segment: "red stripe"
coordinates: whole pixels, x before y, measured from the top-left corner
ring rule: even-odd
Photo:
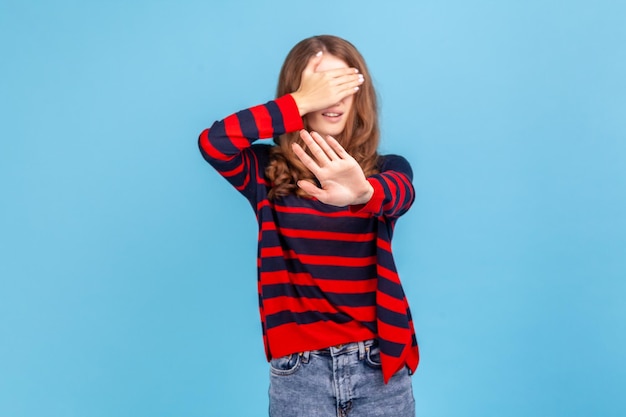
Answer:
[[[259,169],[259,164],[257,156],[255,153],[250,153],[252,159],[253,157],[254,161],[254,164],[251,163],[251,168],[252,166],[256,167],[254,174],[256,179],[256,183],[266,185],[265,179],[262,176]]]
[[[354,294],[371,292],[376,290],[377,282],[377,278],[373,278],[355,281],[323,279],[315,279],[308,273],[291,273],[284,271],[264,272],[260,272],[260,282],[264,285],[281,284],[290,283],[296,285],[314,285],[320,288],[321,292],[328,292],[342,294]]]
[[[400,344],[405,344],[410,341],[410,330],[397,327],[389,325],[385,323],[380,320],[377,321],[379,335],[384,335],[383,338],[388,341]]]
[[[383,378],[384,384],[388,383],[391,378],[399,371],[404,368],[406,361],[405,362],[406,353],[400,358],[395,358],[391,356],[385,354],[381,352],[380,356],[382,365]]]
[[[320,279],[316,280],[316,283],[320,289],[324,292],[347,294],[365,293],[375,291],[377,284],[377,278],[354,281],[340,280],[332,280]]]
[[[402,186],[401,189],[401,195],[404,207],[411,203],[412,199],[413,189],[409,178],[405,175],[399,172],[394,172],[399,181]]]
[[[418,346],[414,346],[409,348],[409,353],[406,358],[407,365],[414,373],[419,363],[419,350]]]
[[[377,238],[377,247],[381,249],[391,253],[391,242],[385,240],[381,238]]]
[[[269,200],[265,199],[257,203],[257,211],[261,211],[262,208],[267,206],[271,208],[271,206],[269,202]]]
[[[399,286],[400,284],[399,276],[397,272],[384,267],[380,265],[378,265],[378,270],[377,268],[378,273],[381,277],[385,278],[392,282],[397,283]]]
[[[366,213],[353,213],[348,209],[336,212],[325,212],[317,210],[311,208],[299,207],[289,207],[277,205],[276,204],[275,209],[278,213],[279,212],[294,214],[304,214],[325,217],[332,217],[330,218],[344,217],[369,218],[370,216]]]
[[[224,124],[225,132],[231,142],[237,149],[242,150],[250,146],[250,141],[244,137],[239,120],[236,114],[234,114],[229,116],[224,119]]]
[[[366,180],[372,185],[374,192],[371,198],[359,212],[364,212],[367,216],[367,213],[373,213],[377,215],[380,212],[382,204],[384,200],[384,190],[378,179],[371,177]]]
[[[334,306],[324,299],[308,298],[295,298],[284,296],[269,299],[264,301],[264,311],[266,316],[287,310],[293,313],[305,313],[309,312],[313,314],[318,313],[328,313],[332,314],[341,312],[356,320],[363,322],[373,322],[376,318],[375,306],[352,307],[348,306]]]
[[[241,180],[243,180],[241,184],[234,187],[239,191],[241,191],[247,187],[250,181],[250,167],[249,156],[245,153],[241,153],[242,159],[243,160],[239,163],[241,167],[245,167],[245,177]]]
[[[277,228],[275,223],[270,221],[265,221],[267,222],[262,222],[261,226],[261,230],[266,231],[276,230]]]
[[[324,313],[336,313],[339,311],[325,299],[307,298],[298,298],[283,296],[264,300],[264,309],[266,317],[272,314],[287,310],[293,313],[305,313],[310,311]]]
[[[274,247],[267,247],[261,248],[260,258],[278,257],[282,257],[285,254],[281,246],[276,246]]]
[[[336,232],[318,231],[298,229],[280,228],[280,233],[286,237],[311,239],[343,241],[352,242],[369,242],[375,238],[375,233],[344,233]]]
[[[406,303],[396,298],[390,296],[384,293],[379,291],[376,296],[378,305],[394,312],[404,315],[406,315]]]
[[[360,322],[374,322],[376,319],[376,311],[375,306],[367,306],[365,307],[341,307],[341,310],[356,320]]]
[[[390,201],[382,207],[384,212],[389,212],[394,206],[395,205],[403,203],[396,198],[397,188],[396,184],[392,181],[387,178],[385,178],[385,182],[388,187],[390,191]]]
[[[412,185],[411,181],[409,177],[403,173],[399,172],[394,172],[404,186],[402,189],[403,193],[402,195],[404,199],[404,207],[409,208],[414,198],[414,189]]]
[[[309,312],[313,314],[318,313],[327,313],[331,314],[338,313],[343,313],[355,320],[362,322],[372,322],[376,320],[376,312],[374,306],[358,307],[350,307],[346,306],[336,307],[330,304],[325,300],[321,299],[301,298],[296,299],[288,297],[277,297],[265,301],[264,309],[266,316],[287,310],[293,313],[305,313]]]
[[[282,115],[283,119],[284,128],[286,132],[294,132],[299,130],[304,127],[302,117],[300,116],[298,108],[295,101],[292,96],[289,94],[282,97],[276,99],[275,102],[278,106]]]
[[[308,255],[297,255],[294,251],[290,250],[285,252],[288,258],[300,260],[303,264],[314,265],[326,265],[342,267],[362,267],[374,265],[376,264],[376,256],[358,257],[353,258],[340,256],[330,256]]]
[[[238,166],[231,170],[227,171],[220,171],[220,174],[225,177],[233,177],[237,175],[242,173],[244,169],[244,165],[240,163]]]
[[[406,190],[407,186],[405,181],[404,180],[403,176],[396,172],[394,172],[393,175],[396,178],[400,185],[399,188],[399,203],[402,205],[398,208],[403,208],[408,202],[406,199]]]
[[[249,109],[253,116],[254,117],[257,128],[259,128],[259,138],[269,138],[273,137],[274,133],[272,125],[272,119],[268,109],[265,105],[259,105]]]
[[[260,276],[260,280],[264,286],[265,285],[291,283],[298,285],[313,285],[313,280],[309,274],[305,273],[290,273],[285,270],[280,271],[266,272],[261,271]]]
[[[214,159],[218,160],[227,161],[233,158],[233,156],[227,155],[221,152],[214,147],[208,138],[209,133],[209,129],[205,129],[201,134],[199,140],[200,145],[204,152]]]
[[[356,340],[365,340],[374,338],[376,335],[362,325],[356,322],[350,322],[342,324],[338,324],[333,322],[316,322],[311,324],[301,325],[293,323],[283,325],[267,330],[271,343],[270,347],[272,357],[279,357],[308,350],[313,350],[326,348],[339,344],[353,342]]]

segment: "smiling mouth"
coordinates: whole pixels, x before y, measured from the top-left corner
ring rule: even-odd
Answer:
[[[342,113],[326,112],[321,114],[324,116],[329,117],[338,117],[342,115]]]

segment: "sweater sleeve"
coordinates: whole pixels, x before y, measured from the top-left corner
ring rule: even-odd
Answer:
[[[415,198],[415,192],[412,183],[413,174],[410,165],[406,159],[397,155],[387,155],[381,157],[380,172],[367,178],[374,190],[373,197],[365,204],[351,207],[352,212],[368,212],[377,217],[383,216],[393,218],[398,217],[405,213],[411,206]]]
[[[266,167],[259,167],[259,162],[256,154],[251,148],[252,143],[258,139],[270,138],[301,129],[303,125],[296,103],[291,95],[286,95],[272,101],[240,111],[214,123],[209,129],[205,129],[200,135],[198,141],[200,151],[205,160],[210,164],[228,181],[239,191],[250,199],[260,180],[261,171]]]

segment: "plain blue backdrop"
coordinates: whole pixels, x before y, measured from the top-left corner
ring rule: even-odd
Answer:
[[[417,201],[411,211],[399,221],[394,242],[397,263],[414,315],[423,360],[413,380],[419,416],[626,416],[626,68],[626,4],[620,0],[409,1],[263,2],[243,1],[32,1],[0,0],[0,417],[266,416],[268,373],[262,346],[256,296],[256,224],[247,203],[201,159],[196,141],[201,130],[232,112],[273,98],[278,71],[289,49],[302,38],[328,32],[351,40],[366,57],[381,99],[382,151],[403,154],[414,166]]]

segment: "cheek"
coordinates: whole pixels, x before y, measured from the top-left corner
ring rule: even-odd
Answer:
[[[322,123],[324,123],[324,116],[323,116],[321,111],[319,112],[311,113],[307,115],[307,121],[311,126],[311,124],[318,125]]]
[[[304,122],[305,126],[308,130],[312,129],[312,125],[316,125],[315,118],[316,114],[314,113],[309,113],[304,116]]]
[[[354,103],[353,96],[350,96],[344,100],[344,105],[346,112],[350,113],[352,111]]]

